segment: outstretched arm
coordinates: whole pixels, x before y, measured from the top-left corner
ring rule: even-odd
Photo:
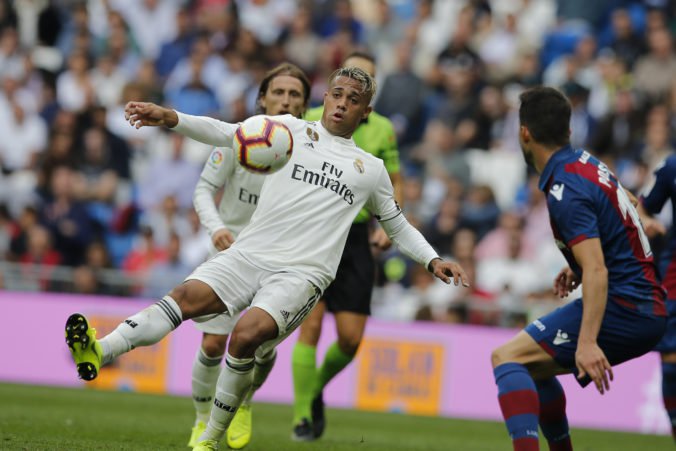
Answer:
[[[446,283],[450,283],[452,278],[456,286],[460,283],[465,286],[469,286],[469,280],[463,269],[459,264],[442,260],[437,253],[425,239],[420,232],[407,221],[393,197],[393,187],[383,165],[373,190],[365,206],[376,216],[387,235],[399,248],[405,254],[425,267],[437,277]]]
[[[164,126],[170,128],[174,128],[178,123],[178,116],[177,112],[171,109],[165,108],[150,102],[128,102],[125,107],[125,119],[129,121],[132,126],[138,129],[144,126]]]
[[[170,128],[179,133],[200,142],[221,147],[232,147],[234,135],[238,125],[203,116],[194,116],[185,114],[147,102],[128,102],[125,108],[125,117],[133,127],[138,128],[145,126],[164,126]]]
[[[441,259],[418,230],[411,225],[406,219],[402,213],[388,220],[381,220],[380,224],[389,237],[398,247],[403,253],[424,266],[438,278],[448,284],[451,284],[451,277],[456,286],[460,283],[465,287],[469,286],[469,280],[464,270],[459,264]]]

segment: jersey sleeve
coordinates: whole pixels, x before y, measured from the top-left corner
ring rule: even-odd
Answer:
[[[641,196],[641,202],[646,211],[651,215],[659,213],[668,199],[669,199],[671,184],[674,179],[674,160],[667,160],[660,165],[654,172],[655,179],[654,184],[648,191],[647,194]]]
[[[378,221],[387,221],[401,214],[401,210],[396,202],[394,198],[394,192],[392,184],[388,174],[383,165],[381,165],[380,170],[373,189],[364,207],[371,212],[375,216]]]
[[[576,244],[587,239],[599,237],[598,220],[592,199],[590,194],[584,190],[584,181],[574,183],[554,182],[547,195],[547,199],[550,215],[562,239],[569,248]]]
[[[201,178],[218,188],[223,187],[228,179],[233,176],[237,163],[233,149],[227,148],[215,148],[211,153],[204,166],[201,174]]]
[[[177,132],[197,141],[215,146],[232,147],[234,136],[239,124],[232,124],[208,117],[204,116],[194,116],[181,113],[177,111],[178,119],[178,123],[172,130]]]

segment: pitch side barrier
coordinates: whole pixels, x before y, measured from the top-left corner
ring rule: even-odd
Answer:
[[[368,324],[365,337],[356,360],[335,378],[323,393],[328,406],[474,419],[501,420],[490,363],[491,350],[515,334],[515,330],[477,326],[424,323],[400,323],[371,320]],[[22,318],[22,321],[6,321],[0,331],[0,343],[13,343],[20,339],[20,346],[0,346],[0,381],[28,384],[67,386],[86,386],[77,377],[64,341],[63,326],[68,315],[74,312],[84,313],[103,336],[128,316],[155,301],[143,299],[0,291],[0,310],[5,318]],[[571,376],[560,377],[568,398],[568,416],[572,427],[621,430],[668,435],[670,428],[662,406],[659,358],[655,352],[616,367],[611,389],[604,397],[594,393],[584,393]],[[121,357],[113,366],[105,367],[96,380],[86,384],[89,388],[189,395],[191,384],[191,365],[202,335],[187,321],[167,338],[155,346],[138,349]],[[291,350],[296,340],[295,335],[282,343],[273,373],[264,386],[256,392],[256,401],[292,403]],[[327,318],[319,345],[320,352],[336,339],[333,319]],[[35,371],[35,363],[25,349],[40,349],[40,371]],[[31,334],[25,334],[26,320],[30,325]]]

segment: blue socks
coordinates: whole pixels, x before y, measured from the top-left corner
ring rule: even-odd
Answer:
[[[513,442],[514,451],[539,451],[538,427],[539,407],[539,399],[534,381],[524,366],[517,363],[504,363],[494,369],[495,380],[498,387],[498,399],[508,431]]]

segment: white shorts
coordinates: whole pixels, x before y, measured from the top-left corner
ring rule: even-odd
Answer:
[[[186,280],[198,280],[208,284],[225,304],[228,310],[225,314],[232,323],[231,331],[241,312],[250,307],[257,307],[269,313],[277,324],[279,333],[276,339],[264,344],[265,348],[276,345],[295,330],[315,306],[321,294],[321,290],[299,274],[264,270],[250,263],[236,250],[228,249],[217,254],[212,258],[198,267]],[[208,321],[219,320],[220,315]]]
[[[240,315],[231,316],[227,313],[223,313],[215,316],[211,315],[201,317],[193,318],[193,321],[196,328],[202,332],[215,335],[229,335],[232,331]]]

